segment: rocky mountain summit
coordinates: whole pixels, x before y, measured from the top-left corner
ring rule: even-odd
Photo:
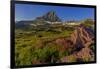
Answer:
[[[61,20],[57,15],[55,11],[50,11],[48,12],[42,16],[36,18],[36,19],[41,20],[43,20],[53,22],[60,22]]]

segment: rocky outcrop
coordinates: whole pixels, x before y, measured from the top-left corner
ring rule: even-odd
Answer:
[[[93,42],[94,40],[94,33],[91,28],[88,28],[83,25],[80,25],[80,26],[76,28],[76,29],[71,36],[71,41],[72,41],[74,46],[76,46],[76,48],[80,48],[81,50],[81,48],[90,46]]]
[[[72,33],[70,38],[64,38],[66,37],[62,38],[59,38],[54,41],[57,43],[57,44],[65,46],[65,48],[72,47],[74,47],[78,49],[76,50],[80,49],[79,50],[82,48],[87,47],[94,43],[94,32],[90,30],[93,30],[89,28],[88,28],[83,25],[80,25],[80,26],[76,28],[74,32]]]
[[[71,54],[68,56],[66,56],[62,58],[61,59],[62,62],[70,62],[71,60],[71,62],[75,60],[76,61],[93,61],[94,59],[94,53],[90,48],[90,47],[94,42],[94,33],[91,28],[88,28],[83,25],[80,25],[80,26],[76,28],[76,30],[72,33],[70,38],[68,42],[67,43],[67,38],[65,41],[63,40],[59,40],[58,43],[61,44],[59,43],[64,43],[63,46],[65,44],[66,47],[64,48],[68,48],[66,49],[70,48],[70,45],[72,48],[76,48],[75,49],[72,54]],[[64,42],[60,42],[63,41],[64,41]]]

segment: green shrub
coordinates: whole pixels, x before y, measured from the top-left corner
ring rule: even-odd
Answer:
[[[33,56],[34,58],[41,61],[42,62],[48,63],[55,62],[56,62],[56,59],[58,59],[59,55],[57,51],[57,50],[54,49],[49,47],[45,47],[42,49],[38,49],[34,51]]]

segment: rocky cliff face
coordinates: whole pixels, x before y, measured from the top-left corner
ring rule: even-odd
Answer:
[[[49,11],[49,12],[40,17],[38,17],[35,19],[42,20],[53,22],[60,22],[61,20],[54,11]]]

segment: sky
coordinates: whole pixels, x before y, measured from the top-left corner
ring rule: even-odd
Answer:
[[[61,21],[74,20],[79,20],[77,21],[83,20],[87,18],[95,19],[94,18],[94,8],[90,8],[76,7],[71,7],[65,6],[67,7],[63,6],[58,6],[44,5],[38,5],[34,4],[36,5],[32,4],[33,5],[27,4],[15,4],[15,21],[28,20],[33,20],[37,17],[41,16],[52,10],[56,12],[57,16],[61,19],[63,20]]]

